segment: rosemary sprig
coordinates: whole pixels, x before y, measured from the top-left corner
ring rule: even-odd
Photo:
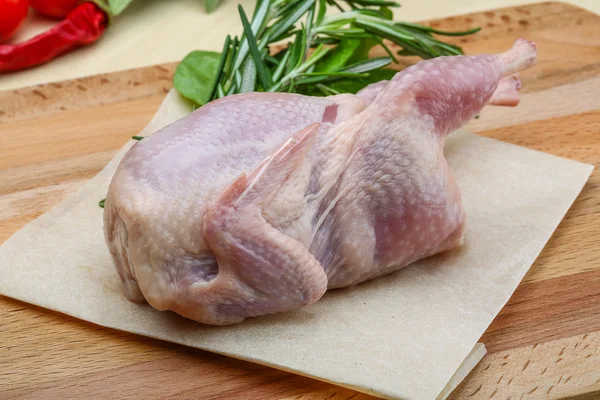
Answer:
[[[474,34],[479,28],[457,32],[448,32],[413,23],[394,21],[389,8],[400,6],[395,1],[387,0],[258,0],[250,22],[242,6],[238,7],[243,29],[241,37],[227,37],[221,53],[194,51],[181,62],[175,73],[174,86],[184,96],[195,102],[198,106],[227,95],[253,91],[276,92],[290,92],[317,95],[326,95],[342,92],[354,92],[374,81],[391,77],[393,72],[384,68],[396,60],[396,56],[383,40],[388,40],[399,46],[398,55],[418,56],[425,59],[446,55],[463,55],[461,47],[443,42],[433,35],[460,36]],[[369,50],[375,46],[381,46],[388,56],[369,60]],[[274,53],[277,42],[287,41],[287,46]],[[327,6],[337,7],[340,12],[326,15]]]

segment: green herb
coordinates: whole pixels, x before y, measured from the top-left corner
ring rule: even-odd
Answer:
[[[105,204],[105,200],[107,199],[103,199],[99,201],[98,205],[100,208],[104,208]]]
[[[246,38],[254,64],[263,87],[270,87],[272,83],[271,75],[268,70],[265,61],[261,55],[259,48],[254,35],[253,30],[247,18],[242,6],[238,5],[240,16],[244,30],[244,34]],[[242,83],[240,82],[238,86]]]
[[[209,13],[213,12],[219,5],[220,4],[222,0],[204,0],[204,4],[206,12]]]
[[[125,9],[133,0],[108,0],[108,3],[112,16],[116,16],[122,13]]]
[[[174,86],[180,94],[199,105],[203,105],[214,98],[215,93],[211,89],[217,86],[217,81],[219,77],[217,73],[223,69],[220,53],[203,51],[193,51],[186,56],[179,64],[176,69],[174,77]]]
[[[138,141],[142,140],[145,137],[141,136],[132,136],[132,139]]]
[[[130,4],[134,0],[88,0],[93,2],[105,12],[108,17],[109,23],[113,23],[112,22],[113,17],[117,16],[123,12]]]
[[[396,60],[396,54],[404,56],[418,56],[425,59],[445,55],[462,55],[462,48],[440,41],[433,35],[454,36],[471,35],[480,28],[457,32],[442,31],[418,24],[394,21],[390,7],[399,7],[397,2],[386,0],[258,0],[251,22],[242,7],[238,7],[243,29],[242,37],[227,37],[221,53],[197,51],[188,54],[176,69],[173,85],[179,93],[200,106],[223,96],[253,91],[272,92],[288,92],[315,95],[327,95],[349,92],[353,93],[378,80],[391,78],[395,71],[384,68]],[[369,58],[369,52],[375,46],[380,46],[387,52],[387,57]],[[400,47],[395,53],[384,43],[384,38]],[[327,6],[336,6],[340,12],[326,15]],[[205,0],[206,5],[216,6],[220,0]],[[283,48],[275,42],[287,41]]]

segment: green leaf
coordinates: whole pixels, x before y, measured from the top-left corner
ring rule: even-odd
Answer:
[[[396,53],[401,56],[414,56],[415,54],[409,50],[403,49],[400,50]]]
[[[217,74],[213,83],[208,100],[209,102],[215,98],[217,87],[221,81],[225,71],[225,66],[227,62],[229,56],[235,49],[235,42],[232,50],[231,44],[231,40],[230,35],[227,35],[220,57],[217,69]],[[233,41],[236,42],[237,38]]]
[[[193,51],[184,58],[177,67],[174,76],[174,88],[183,96],[191,100],[200,105],[206,104],[210,99],[212,89],[217,77],[219,69],[221,54],[216,52],[200,51]]]
[[[328,0],[328,3],[335,6],[340,12],[344,12],[345,10],[334,0]]]
[[[285,15],[290,13],[290,11],[296,7],[300,3],[304,1],[305,0],[283,0],[282,2],[281,0],[282,7],[279,9],[277,13],[277,17]]]
[[[325,79],[334,78],[365,78],[369,76],[362,73],[348,72],[344,71],[338,72],[325,72],[321,73],[317,72],[318,73],[303,73],[299,75],[309,77],[324,77]]]
[[[398,71],[382,68],[384,69],[375,70],[370,72],[368,77],[347,79],[339,79],[328,83],[327,86],[330,90],[341,93],[356,93],[365,87],[373,83],[383,80],[390,80]],[[317,89],[315,84],[302,85],[298,90],[298,92],[306,95],[321,96],[323,95],[322,91]]]
[[[239,93],[246,93],[255,91],[256,77],[256,70],[254,62],[251,58],[247,58],[246,62],[244,64],[241,82],[239,86]]]
[[[291,52],[292,51],[286,50],[279,64],[276,68],[273,74],[273,81],[276,82],[280,80],[283,75],[283,73],[288,62],[288,60],[291,54]]]
[[[252,30],[254,37],[258,36],[262,28],[266,25],[270,7],[270,0],[259,0],[256,5],[251,24]],[[244,62],[249,50],[248,42],[246,38],[242,35],[239,48],[234,58],[233,70],[236,70],[241,67],[242,63]]]
[[[116,16],[122,13],[126,8],[133,0],[108,0],[109,8],[110,12],[112,16]]]
[[[325,57],[318,62],[315,66],[315,71],[322,72],[337,71],[346,65],[346,63],[350,60],[361,44],[361,40],[344,40],[337,46]]]
[[[230,87],[225,94],[220,96],[221,97],[228,96],[233,94],[238,93],[238,86],[236,82],[234,82]],[[223,91],[222,89],[221,91]]]
[[[288,50],[291,54],[285,70],[286,75],[290,73],[295,67],[299,63],[302,52],[301,45],[302,34],[299,30],[295,36],[295,40],[289,44]]]
[[[445,36],[461,36],[470,35],[475,33],[481,30],[481,27],[474,28],[464,31],[445,31],[439,30],[429,27],[418,24],[411,23],[405,22],[396,22],[393,24],[400,26],[412,28],[420,31],[433,33]]]
[[[397,64],[398,62],[397,58],[394,55],[387,45],[386,45],[384,41],[378,38],[376,38],[377,42],[385,51],[392,60]]]
[[[358,26],[362,27],[366,30],[380,36],[391,40],[395,42],[398,41],[415,41],[414,36],[407,34],[396,28],[387,24],[385,24],[366,19],[364,20],[357,20],[356,23]]]
[[[461,35],[474,33],[476,29],[460,32],[447,32],[412,23],[394,21],[390,7],[399,6],[394,0],[257,0],[252,20],[248,23],[248,18],[240,6],[240,11],[244,32],[240,39],[227,39],[223,49],[216,73],[202,65],[190,66],[183,61],[175,75],[175,88],[185,96],[200,105],[212,99],[252,90],[275,92],[314,92],[318,95],[340,92],[354,92],[371,83],[383,78],[382,74],[393,75],[394,71],[382,69],[396,57],[382,40],[388,39],[402,48],[402,54],[416,55],[425,59],[443,55],[454,55],[463,53],[460,47],[439,40],[435,34],[448,35]],[[376,45],[381,45],[390,56],[369,60],[369,51]],[[127,4],[132,0],[93,0],[109,9],[109,2]],[[273,47],[281,48],[276,43],[284,40],[288,42],[288,47],[270,56]],[[212,89],[209,97],[198,88],[207,85],[207,80]],[[217,5],[223,0],[204,0],[207,6]],[[336,6],[341,12],[326,13],[328,6]],[[311,55],[308,49],[314,49]]]
[[[323,45],[319,45],[313,52],[310,56],[302,66],[298,68],[298,71],[306,71],[313,66],[318,63],[321,59],[327,55],[331,48],[324,47]]]
[[[254,61],[257,72],[262,85],[265,89],[270,87],[272,83],[271,77],[269,71],[262,60],[252,28],[243,9],[242,5],[238,5],[238,9],[244,30],[247,42],[249,46],[250,53]]]
[[[319,37],[315,39],[312,42],[313,47],[320,44],[337,44],[341,42],[340,40],[336,38],[323,37]]]
[[[330,37],[339,39],[344,40],[361,39],[370,37],[370,35],[363,30],[359,28],[353,28],[349,29],[327,30],[322,30],[319,32]]]
[[[239,69],[234,72],[234,76],[235,84],[237,87],[240,87],[242,82],[242,75]]]
[[[280,64],[280,60],[277,58],[268,54],[264,57],[265,59],[265,60],[272,64],[276,67],[277,66]]]
[[[318,0],[318,10],[316,19],[315,23],[316,25],[320,25],[325,15],[327,9],[326,0]]]
[[[340,72],[329,72],[325,73],[303,73],[298,75],[302,76],[297,80],[296,84],[299,85],[313,84],[321,82],[329,82],[338,80],[346,78],[358,79],[363,78],[367,78],[368,74],[364,73]]]
[[[347,64],[352,64],[363,61],[368,59],[370,51],[376,44],[377,46],[377,42],[371,38],[366,38],[361,40],[360,39],[360,44],[354,53],[352,57],[348,60]]]
[[[368,77],[359,79],[351,80],[342,80],[333,82],[329,84],[330,87],[340,92],[345,93],[356,93],[360,90],[369,85],[383,80],[391,80],[395,75],[398,71],[393,70],[391,69],[383,68],[378,70],[372,71],[370,72]]]
[[[257,0],[255,8],[252,16],[252,20],[251,24],[253,29],[253,32],[258,33],[261,27],[265,26],[268,21],[267,21],[266,17],[268,16],[271,4],[270,0]]]
[[[225,97],[225,93],[223,88],[222,85],[219,84],[217,87],[217,98],[221,98]]]
[[[315,0],[304,0],[290,13],[276,22],[272,28],[271,37],[275,42],[283,37],[279,37],[287,32],[290,27],[294,26],[299,19],[313,6]]]
[[[317,6],[317,2],[313,3],[313,7],[309,9],[306,19],[306,29],[305,27],[307,37],[312,37],[313,33],[313,27],[315,15],[315,9]]]
[[[288,93],[294,93],[295,91],[295,79],[293,78],[291,79],[290,80],[288,89]]]
[[[394,17],[393,12],[390,8],[386,7],[380,7],[380,9],[379,10],[382,15],[384,19],[389,20],[393,20]]]
[[[464,54],[461,48],[457,46],[440,42],[437,42],[436,45],[441,48],[445,50],[449,53],[451,53],[448,55],[460,55]]]
[[[374,58],[348,66],[341,71],[345,72],[362,73],[371,71],[382,68],[390,64],[393,60],[389,57],[380,57],[378,58]]]
[[[396,2],[392,1],[382,0],[354,0],[352,1],[363,6],[373,6],[392,7],[400,7],[400,4]]]
[[[100,208],[104,208],[105,206],[105,200],[107,199],[103,199],[99,201],[98,205]]]
[[[417,55],[425,59],[434,57],[434,55],[429,52],[427,48],[423,47],[422,36],[415,35],[415,33],[401,27],[390,25],[388,21],[382,20],[378,21],[372,18],[364,18],[356,21],[357,25],[372,33],[373,35],[388,39],[402,47],[405,50],[412,52],[413,55]]]
[[[222,1],[223,0],[204,0],[204,4],[206,12],[209,13],[213,12],[219,5]]]
[[[298,54],[294,56],[297,60],[297,62],[294,66],[294,68],[298,68],[305,60],[305,58],[307,47],[307,40],[305,28],[298,31],[300,35],[299,38],[297,35],[297,45],[296,47]]]
[[[332,95],[336,95],[341,93],[338,91],[328,86],[319,83],[319,84],[316,85],[316,88],[320,90],[321,92],[327,96]]]

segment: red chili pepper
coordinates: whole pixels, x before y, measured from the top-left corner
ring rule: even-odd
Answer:
[[[94,3],[87,2],[80,5],[68,14],[65,19],[47,31],[21,43],[13,44],[0,44],[0,72],[13,71],[28,68],[45,63],[60,55],[68,52],[78,47],[95,42],[105,31],[108,21],[108,15]]]

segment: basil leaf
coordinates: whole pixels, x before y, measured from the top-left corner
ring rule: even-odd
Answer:
[[[315,71],[322,72],[326,72],[337,71],[344,67],[346,64],[352,57],[361,44],[361,40],[344,40],[329,53],[329,54],[318,62],[315,66]]]
[[[210,99],[211,91],[217,76],[221,54],[216,52],[202,51],[193,51],[184,58],[177,67],[174,76],[174,88],[183,96],[191,100],[199,105],[205,105]]]
[[[204,0],[204,6],[207,13],[211,13],[212,12],[218,7],[222,0]]]
[[[110,12],[112,16],[116,16],[122,13],[125,9],[133,0],[108,0],[108,1]]]
[[[317,63],[315,67],[315,72],[333,72],[343,70],[346,66],[362,62],[369,59],[369,52],[372,47],[378,43],[374,40],[370,38],[369,39],[353,40],[343,40],[324,58]]]
[[[360,44],[354,52],[351,58],[348,59],[346,65],[352,64],[364,61],[369,59],[369,52],[374,46],[378,44],[378,42],[371,38],[367,38],[369,39],[364,39],[360,40]]]

